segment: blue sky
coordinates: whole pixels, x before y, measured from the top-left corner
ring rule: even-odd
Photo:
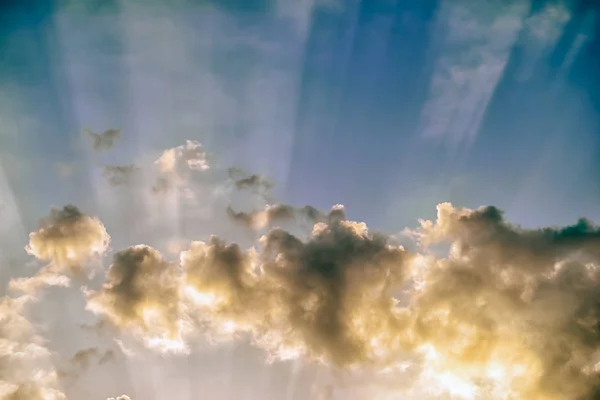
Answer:
[[[597,219],[600,199],[598,52],[598,9],[589,2],[495,2],[485,5],[462,1],[397,1],[289,3],[231,1],[218,6],[183,1],[169,7],[147,3],[91,2],[85,7],[76,2],[30,2],[4,7],[2,26],[3,59],[0,68],[2,87],[2,166],[20,201],[39,211],[70,196],[86,196],[88,181],[81,173],[69,182],[58,182],[51,164],[86,159],[77,143],[83,126],[101,130],[116,126],[124,132],[118,151],[124,163],[129,156],[179,143],[185,138],[197,139],[218,155],[273,177],[285,201],[326,206],[339,201],[346,204],[351,213],[386,230],[412,223],[423,214],[430,215],[436,202],[448,200],[468,205],[496,204],[520,222],[532,225],[565,222],[584,214]]]
[[[124,164],[142,162],[189,139],[200,141],[222,165],[234,165],[272,178],[279,200],[299,206],[309,204],[324,209],[343,202],[350,217],[392,234],[417,223],[418,218],[434,218],[438,202],[450,201],[460,206],[494,205],[506,211],[507,219],[528,226],[570,224],[582,215],[600,222],[600,7],[595,1],[561,1],[375,0],[361,1],[321,0],[133,1],[37,1],[3,2],[0,11],[0,199],[4,208],[1,250],[8,255],[52,205],[74,203],[89,212],[101,215],[113,237],[131,228],[126,217],[144,201],[134,193],[113,191],[98,173],[97,163]],[[113,151],[96,155],[82,131],[86,126],[100,132],[115,127],[123,133]],[[69,166],[72,173],[61,177],[60,166]],[[116,202],[126,211],[110,214]]]

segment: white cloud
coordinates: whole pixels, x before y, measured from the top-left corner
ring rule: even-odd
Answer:
[[[489,103],[508,61],[511,49],[515,43],[528,8],[526,2],[517,2],[507,5],[498,5],[492,6],[487,2],[469,2],[447,1],[441,7],[437,16],[436,42],[443,48],[436,59],[429,90],[429,98],[422,110],[421,130],[420,134],[425,137],[447,141],[454,145],[472,141],[476,136]]]

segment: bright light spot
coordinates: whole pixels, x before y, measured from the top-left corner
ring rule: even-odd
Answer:
[[[186,286],[185,291],[186,295],[188,295],[196,305],[207,307],[212,307],[219,303],[219,299],[212,293],[206,293],[199,292],[191,286]]]
[[[486,370],[486,374],[488,378],[498,381],[503,381],[506,377],[506,369],[503,365],[496,363],[491,363],[488,366]]]
[[[223,331],[226,333],[230,334],[235,333],[238,327],[238,326],[235,322],[231,321],[226,321],[223,325]]]
[[[451,395],[460,397],[464,399],[474,399],[477,391],[477,387],[473,384],[467,380],[463,379],[452,373],[447,372],[436,374],[433,378],[438,383],[442,390],[447,392]]]
[[[281,360],[294,360],[300,358],[304,353],[301,348],[283,348],[278,350],[277,354],[277,358]]]
[[[66,258],[71,261],[75,260],[77,258],[77,254],[76,253],[72,247],[69,247],[66,252]]]
[[[172,339],[165,337],[151,337],[149,338],[145,338],[145,342],[147,347],[156,349],[164,353],[187,353],[188,351],[187,345],[182,340],[178,340]]]
[[[420,349],[426,360],[426,367],[422,376],[426,381],[430,383],[431,390],[435,393],[439,395],[446,393],[459,398],[469,400],[474,399],[478,391],[478,387],[467,379],[463,377],[459,376],[460,371],[452,372],[443,370],[440,366],[443,364],[443,358],[432,345],[424,345]]]

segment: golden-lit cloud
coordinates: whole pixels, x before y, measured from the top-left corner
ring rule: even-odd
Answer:
[[[29,296],[14,299],[6,297],[0,299],[0,400],[59,400],[67,398],[58,386],[57,373],[49,358],[51,353],[46,347],[45,341],[37,334],[33,326],[26,317],[26,307],[33,301]]]
[[[53,208],[47,217],[41,220],[39,229],[29,235],[29,243],[25,249],[27,253],[44,262],[48,263],[34,277],[11,280],[10,284],[13,289],[31,293],[44,286],[69,286],[70,277],[82,277],[86,270],[86,265],[91,261],[103,255],[107,250],[110,241],[110,237],[101,221],[97,218],[84,214],[76,206],[68,205],[61,209]]]
[[[421,228],[414,232],[423,245],[446,242],[452,247],[446,258],[430,258],[428,267],[421,278],[420,289],[413,298],[415,310],[415,332],[428,349],[428,353],[446,372],[461,371],[464,378],[486,380],[490,391],[501,381],[518,394],[516,398],[537,399],[571,399],[588,398],[598,383],[598,371],[600,336],[598,326],[600,314],[596,299],[600,293],[600,229],[587,220],[580,220],[574,225],[561,228],[524,229],[505,221],[500,210],[494,207],[485,207],[475,210],[461,209],[446,203],[438,205],[437,221],[421,221]],[[483,388],[475,388],[475,398],[482,398]]]
[[[178,265],[165,261],[158,251],[148,246],[138,245],[116,253],[106,275],[106,282],[99,291],[87,291],[88,301],[87,308],[95,313],[103,315],[116,326],[133,331],[135,335],[142,338],[149,347],[155,347],[166,351],[171,350],[184,350],[176,345],[181,339],[181,332],[180,321],[181,314],[179,302],[180,278]]]
[[[207,243],[198,241],[192,242],[187,250],[181,252],[181,265],[183,270],[182,291],[183,300],[189,313],[197,319],[208,325],[212,332],[218,335],[231,335],[243,330],[250,331],[254,330],[270,311],[268,293],[255,268],[255,253],[251,251],[245,252],[236,244],[229,244],[213,236]]]
[[[527,229],[508,222],[500,209],[490,206],[474,210],[441,203],[435,221],[420,220],[419,227],[403,231],[418,244],[415,251],[407,251],[390,236],[370,230],[365,223],[349,220],[341,204],[325,213],[311,206],[269,205],[249,211],[237,211],[225,201],[222,224],[253,229],[252,243],[235,242],[218,236],[192,238],[172,237],[160,246],[134,245],[114,254],[102,282],[86,282],[83,290],[87,307],[107,329],[124,354],[135,354],[130,345],[163,353],[190,353],[200,341],[216,342],[246,340],[264,351],[267,361],[303,358],[338,371],[366,371],[369,382],[381,381],[395,397],[512,400],[583,400],[599,395],[600,379],[600,228],[584,218],[570,226]],[[12,280],[9,286],[33,295],[43,286],[68,286],[71,279],[85,274],[88,264],[106,254],[110,238],[100,219],[85,214],[72,205],[52,210],[30,237],[27,253],[48,264],[32,277]],[[56,384],[56,374],[48,359],[49,352],[21,312],[21,299],[4,298],[0,308],[7,311],[0,315],[0,379],[1,399],[64,399]],[[187,141],[185,145],[166,150],[156,163],[162,179],[179,189],[189,187],[197,175],[209,169],[206,153],[198,142]],[[227,177],[233,191],[270,190],[270,184],[260,176],[229,169]],[[113,359],[112,350],[103,352],[96,347],[86,347],[71,358],[69,363],[84,371],[92,361],[100,365]],[[39,373],[27,372],[34,364],[43,366]],[[322,393],[323,398],[332,398],[332,388]],[[354,383],[368,385],[356,377]]]
[[[191,186],[197,173],[206,172],[211,168],[208,155],[201,144],[197,141],[187,140],[185,144],[165,150],[154,163],[158,171],[158,175],[155,183],[152,188],[152,192],[156,194],[163,194],[173,190],[180,192],[189,197],[194,195]]]
[[[161,172],[166,173],[176,173],[182,166],[191,170],[205,170],[209,169],[207,154],[200,143],[196,141],[188,140],[187,139],[186,144],[165,150],[156,162]]]
[[[110,238],[103,225],[97,218],[84,214],[76,206],[68,205],[60,209],[52,209],[49,216],[42,219],[40,229],[30,234],[30,243],[25,247],[28,253],[40,260],[50,262],[62,269],[70,269],[76,272],[82,268],[82,264],[91,258],[102,254],[106,251]]]
[[[261,268],[275,290],[273,303],[281,305],[274,326],[280,330],[273,339],[268,336],[262,342],[268,346],[276,343],[278,351],[294,349],[332,365],[347,366],[374,363],[385,363],[407,344],[404,332],[408,321],[405,309],[397,308],[390,292],[392,288],[402,286],[409,274],[411,256],[402,248],[391,244],[388,238],[383,235],[369,232],[365,224],[337,218],[340,207],[335,207],[330,214],[329,222],[316,224],[308,240],[303,240],[281,229],[274,229],[261,239],[263,247]]]
[[[216,340],[219,336],[234,337],[238,334],[249,334],[256,344],[268,350],[271,357],[283,359],[303,355],[332,365],[345,366],[363,363],[386,362],[409,341],[403,334],[408,322],[406,310],[397,309],[389,290],[402,284],[409,275],[411,255],[401,248],[390,244],[387,237],[369,232],[365,224],[345,220],[341,206],[335,206],[328,216],[328,222],[317,223],[309,238],[305,240],[281,229],[274,229],[260,240],[260,251],[244,251],[236,244],[228,244],[214,237],[208,242],[193,242],[181,255],[181,269],[163,260],[156,250],[142,246],[131,248],[116,255],[107,275],[108,281],[100,292],[90,293],[88,308],[105,316],[118,326],[133,328],[145,335],[147,344],[155,343],[149,338],[160,329],[164,329],[162,337],[172,340],[180,338],[182,322],[192,320]],[[150,323],[147,317],[151,313],[154,321]]]
[[[116,306],[108,315],[124,315],[115,322],[133,321],[139,326],[146,326],[142,311],[149,306],[174,340],[181,332],[181,320],[194,324],[194,331],[214,339],[248,336],[274,359],[287,359],[303,356],[337,367],[370,367],[393,368],[394,364],[413,363],[420,371],[418,383],[441,395],[445,393],[464,398],[578,399],[590,395],[598,382],[600,336],[597,331],[599,319],[597,306],[600,230],[585,219],[565,228],[523,229],[504,220],[500,211],[492,206],[470,211],[441,203],[436,221],[421,221],[421,227],[409,232],[424,248],[424,254],[413,254],[393,245],[389,237],[369,231],[365,224],[346,220],[342,206],[337,206],[320,222],[315,223],[312,233],[305,239],[277,227],[269,231],[249,251],[214,237],[207,242],[194,242],[181,253],[180,269],[163,261],[159,255],[148,249],[148,268],[135,268],[135,296],[105,301]],[[430,253],[426,247],[445,242],[451,246],[448,255]],[[404,299],[394,297],[396,293],[404,293]]]

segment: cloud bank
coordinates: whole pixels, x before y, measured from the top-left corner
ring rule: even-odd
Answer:
[[[108,252],[110,238],[102,222],[72,206],[52,210],[31,235],[25,251],[45,264],[33,277],[14,279],[10,284],[13,290],[37,297],[45,286],[67,286],[75,278],[81,287],[88,311],[117,333],[165,356],[190,353],[200,341],[211,343],[246,341],[265,351],[266,362],[299,358],[350,373],[377,371],[394,376],[395,396],[423,393],[419,398],[508,399],[588,399],[598,395],[600,364],[600,308],[597,301],[600,289],[600,228],[584,218],[569,226],[526,229],[506,221],[501,210],[493,206],[471,209],[441,203],[435,220],[421,220],[416,228],[403,230],[417,245],[413,252],[397,245],[395,239],[370,229],[363,222],[350,220],[341,204],[325,213],[315,208],[265,204],[250,211],[236,211],[228,205],[222,223],[255,231],[251,245],[218,237],[194,238],[179,248],[179,257],[174,259],[151,246],[141,244],[115,251],[100,283],[88,279],[90,266]],[[53,367],[36,361],[49,353],[21,311],[26,297],[4,298],[0,306],[6,310],[0,321],[2,399],[62,399]],[[189,141],[184,145],[165,151],[156,164],[161,175],[183,188],[210,168],[200,143]],[[263,177],[228,172],[233,191],[271,187]],[[85,365],[102,354],[93,348],[76,354],[72,361]],[[36,370],[26,367],[35,360]]]

